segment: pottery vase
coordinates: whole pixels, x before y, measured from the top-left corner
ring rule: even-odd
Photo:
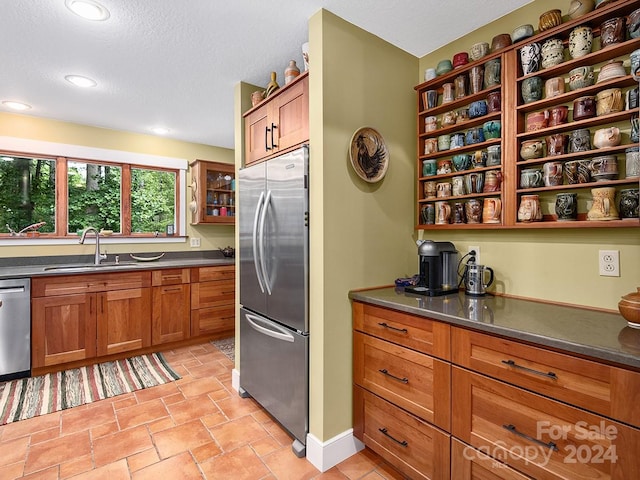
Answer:
[[[570,32],[569,39],[569,52],[572,59],[579,58],[588,54],[591,53],[593,41],[593,31],[591,27],[584,25],[575,28]]]
[[[540,221],[543,219],[540,203],[538,195],[522,195],[517,215],[518,221],[527,223],[530,222]]]
[[[265,98],[267,98],[277,91],[279,88],[279,86],[276,79],[277,75],[276,72],[271,72],[271,79],[266,88],[266,93]]]
[[[545,69],[559,64],[564,61],[564,47],[561,39],[555,38],[551,38],[544,42],[541,49],[542,57],[541,66]]]
[[[624,189],[620,191],[619,212],[621,219],[639,219],[639,188],[633,188],[631,189]]]
[[[540,43],[534,42],[520,47],[520,61],[522,70],[524,75],[536,72],[540,69],[541,61],[541,47]]]
[[[284,72],[285,81],[285,85],[289,83],[293,80],[298,76],[300,75],[300,70],[297,66],[295,61],[291,60],[288,65]]]
[[[618,211],[615,204],[615,187],[600,187],[591,190],[593,202],[592,205],[587,214],[587,219],[593,221],[604,220],[606,221],[619,219]]]

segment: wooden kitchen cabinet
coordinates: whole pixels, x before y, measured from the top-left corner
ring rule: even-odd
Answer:
[[[152,272],[152,344],[155,345],[184,340],[190,337],[190,269],[174,269],[156,270]]]
[[[151,272],[122,272],[117,274],[98,274],[39,277],[32,279],[32,374],[36,375],[53,366],[86,361],[109,354],[130,351],[150,345],[150,294]]]
[[[97,356],[103,356],[142,349],[151,345],[151,324],[150,320],[151,304],[151,288],[137,288],[125,290],[116,290],[97,293],[98,308],[97,315]]]
[[[195,208],[191,209],[192,217],[191,224],[235,224],[236,209],[235,186],[235,168],[233,164],[197,160],[190,164],[192,182],[191,186],[192,204]]]
[[[284,152],[309,140],[309,126],[308,113],[309,109],[308,92],[308,72],[305,72],[288,84],[283,86],[272,95],[261,103],[247,112],[244,117],[245,129],[245,166]]]
[[[534,478],[556,479],[599,478],[620,480],[639,477],[640,473],[637,454],[640,449],[640,430],[629,426],[485,376],[454,366],[452,370],[452,398],[456,398],[456,411],[452,423],[452,434],[464,442],[490,454],[494,458],[500,459],[517,470]]]
[[[91,293],[80,293],[71,295],[32,298],[32,370],[40,368],[93,358],[96,354],[96,295]],[[33,279],[32,283],[37,283],[37,279]]]
[[[191,336],[196,337],[204,335],[233,333],[235,326],[235,265],[227,265],[223,266],[191,268]]]

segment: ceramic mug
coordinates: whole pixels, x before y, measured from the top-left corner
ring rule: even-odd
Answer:
[[[470,145],[483,142],[485,141],[484,132],[482,127],[478,127],[473,129],[468,130],[466,136],[466,145]]]
[[[542,170],[538,169],[522,169],[520,175],[520,187],[524,189],[542,187],[544,183],[543,175]]]
[[[490,170],[484,173],[484,178],[483,193],[499,192],[501,188],[502,176],[501,172],[497,170]]]
[[[564,62],[564,46],[562,40],[558,38],[550,38],[544,42],[541,48],[542,58],[541,65],[543,69],[549,68]]]
[[[435,206],[432,204],[428,204],[424,206],[423,206],[421,210],[421,219],[424,225],[425,224],[434,224],[435,222]]]
[[[590,131],[589,129],[578,129],[571,132],[569,136],[569,153],[573,153],[591,150]]]
[[[435,224],[441,225],[450,223],[451,213],[451,207],[447,201],[439,201],[435,203]]]
[[[486,166],[487,156],[487,152],[482,150],[476,150],[472,156],[472,162],[473,168],[482,168]]]
[[[465,175],[465,189],[467,194],[482,193],[484,185],[484,176],[483,172],[477,172],[475,173],[470,173]]]
[[[618,127],[607,127],[595,131],[593,141],[593,145],[597,148],[601,148],[612,147],[620,145],[621,141],[621,133]]]
[[[522,195],[517,215],[518,221],[523,222],[528,222],[541,221],[543,217],[538,195]]]
[[[543,180],[546,187],[553,186],[562,185],[563,179],[563,162],[548,162],[544,163],[543,168]]]
[[[456,124],[462,123],[468,120],[469,120],[469,112],[468,108],[461,108],[463,109],[459,109],[456,113]]]
[[[526,120],[526,131],[534,131],[543,129],[548,127],[549,119],[549,113],[548,109],[543,111],[533,112],[527,115]]]
[[[487,104],[489,113],[500,112],[501,110],[501,92],[492,92],[487,95]]]
[[[616,18],[611,18],[603,22],[600,26],[600,48],[603,49],[611,45],[623,42],[626,36],[625,26],[626,22],[626,17],[614,17]]]
[[[615,220],[619,218],[617,209],[615,203],[615,195],[616,191],[615,187],[602,187],[600,188],[595,188],[591,190],[593,203],[591,209],[587,212],[587,220]]]
[[[525,75],[536,72],[540,69],[541,59],[541,44],[534,42],[522,46],[520,49],[520,62],[523,73]]]
[[[465,137],[463,133],[458,132],[451,135],[450,140],[450,149],[455,149],[463,147],[465,144]]]
[[[443,114],[442,118],[441,123],[443,127],[447,126],[451,126],[456,124],[457,117],[457,113],[454,111],[448,111]]]
[[[569,73],[569,88],[571,91],[587,87],[593,85],[595,81],[595,77],[594,70],[592,66],[582,66],[572,69]]]
[[[464,176],[459,175],[461,176],[456,176],[452,177],[452,195],[455,196],[460,196],[465,194]]]
[[[624,189],[620,191],[619,209],[620,219],[639,219],[639,211],[640,197],[638,188],[633,188],[631,189]]]
[[[467,224],[478,224],[482,222],[482,202],[478,199],[468,199],[465,204],[465,211],[467,219]]]
[[[472,66],[469,72],[469,90],[471,94],[475,94],[480,92],[483,88],[484,80],[484,68],[482,65]]]
[[[428,132],[433,131],[437,129],[437,117],[433,116],[428,116],[427,118],[426,116],[424,120],[425,124],[425,132]]]
[[[448,182],[441,182],[436,184],[436,197],[439,198],[446,198],[451,196],[452,192],[452,184]]]
[[[455,87],[453,83],[446,83],[442,85],[443,90],[442,99],[442,104],[453,102],[455,98]]]
[[[426,181],[423,186],[425,199],[434,199],[436,198],[437,188],[437,182],[435,181]]]
[[[522,142],[520,151],[520,155],[523,160],[528,160],[536,158],[540,158],[543,156],[543,152],[544,144],[543,140],[537,139],[527,140]]]
[[[625,168],[626,178],[632,178],[640,176],[640,154],[639,147],[637,146],[635,147],[630,147],[625,150]]]
[[[576,121],[584,119],[591,118],[596,116],[596,106],[595,97],[589,96],[584,96],[576,99],[573,103],[573,120]]]
[[[555,106],[555,107],[551,108],[549,115],[549,120],[548,125],[549,127],[561,125],[567,123],[568,119],[568,114],[569,110],[567,106],[563,105]]]
[[[603,181],[617,179],[618,173],[617,157],[614,155],[606,155],[592,158],[590,164],[591,176],[597,180],[595,181]]]
[[[475,61],[489,54],[489,44],[486,42],[480,42],[472,45],[469,54],[470,58]]]
[[[462,74],[455,77],[454,82],[454,95],[455,99],[460,99],[464,98],[467,94],[468,90],[468,79],[466,74]]]
[[[462,202],[456,202],[454,205],[452,214],[453,218],[453,224],[462,224],[466,223],[466,217],[464,203]]]
[[[602,90],[596,94],[596,115],[599,116],[605,115],[611,113],[619,112],[623,110],[623,98],[620,88],[612,88],[610,89]]]
[[[438,143],[438,151],[445,151],[450,149],[450,135],[441,135],[437,137]]]
[[[553,134],[545,137],[545,141],[547,149],[547,156],[561,155],[566,153],[567,142],[568,140],[568,136],[563,134]]]
[[[501,164],[501,145],[492,145],[487,147],[487,155],[486,166],[496,166]]]
[[[469,118],[471,119],[483,116],[488,113],[488,108],[487,104],[485,100],[481,100],[473,102],[469,105]]]
[[[493,86],[501,84],[501,58],[495,58],[486,62],[485,66],[484,77],[484,82],[485,88],[489,88]]]
[[[491,224],[497,224],[501,222],[502,203],[500,199],[491,197],[492,198],[485,198],[483,202],[482,217],[482,223]]]
[[[536,76],[526,78],[522,81],[521,88],[521,93],[524,104],[540,100],[542,99],[543,93],[543,82],[541,77]]]
[[[438,142],[437,138],[427,138],[426,140],[425,138],[424,154],[427,155],[431,153],[437,152],[438,148]]]
[[[437,90],[427,90],[427,91],[423,93],[423,98],[424,108],[427,109],[435,108],[437,105],[438,98],[438,94]]]
[[[429,176],[436,175],[437,171],[437,166],[436,159],[426,159],[422,161],[422,175],[426,177],[427,176]]]
[[[574,160],[565,162],[564,167],[564,179],[565,183],[570,185],[579,183],[578,172],[579,160]]]
[[[571,58],[576,59],[591,53],[593,41],[593,32],[592,28],[586,25],[582,25],[574,28],[569,35],[569,51]]]
[[[457,154],[452,157],[452,161],[454,169],[458,172],[470,169],[472,165],[472,159],[473,161],[472,155],[468,154]]]
[[[493,139],[500,138],[501,134],[501,124],[500,120],[491,120],[493,121],[488,121],[484,123],[482,128],[484,135],[484,139]]]
[[[546,98],[551,98],[565,93],[565,83],[563,77],[553,77],[545,81],[545,94]]]
[[[441,160],[437,160],[437,174],[440,175],[451,173],[452,173],[453,170],[452,165],[452,161],[449,159],[439,159]]]
[[[558,221],[573,221],[577,219],[577,193],[568,193],[564,192],[556,194],[555,211]]]

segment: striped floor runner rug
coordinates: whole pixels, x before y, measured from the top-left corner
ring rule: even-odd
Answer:
[[[103,363],[39,376],[0,383],[0,425],[70,408],[126,393],[163,384],[181,378],[169,365],[161,353],[156,353]]]

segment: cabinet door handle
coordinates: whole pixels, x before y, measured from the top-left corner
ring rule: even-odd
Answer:
[[[270,131],[269,127],[265,127],[265,136],[264,140],[265,146],[265,150],[267,151],[271,150],[271,148],[268,144],[268,134]]]
[[[277,125],[273,123],[271,125],[271,142],[272,148],[277,148],[278,146],[278,145],[274,143],[274,133],[277,127]]]
[[[392,374],[391,374],[385,369],[379,369],[379,372],[400,382],[406,384],[408,384],[409,380],[405,377],[401,378]]]
[[[405,328],[402,328],[402,329],[388,325],[386,322],[380,322],[382,323],[378,323],[378,325],[391,330],[407,334],[408,332],[409,331]]]
[[[166,288],[165,287],[164,292],[181,291],[183,289],[180,287],[173,287],[171,288]]]
[[[503,425],[503,428],[523,438],[541,446],[551,449],[556,452],[560,450],[554,442],[550,442],[546,443],[541,441],[536,438],[530,436],[517,430],[516,426],[510,424],[508,425]]]
[[[403,447],[408,447],[408,442],[405,440],[402,441],[398,440],[389,434],[387,429],[385,428],[379,428],[378,430],[383,434],[398,444]]]
[[[527,372],[557,380],[557,375],[553,372],[544,372],[526,367],[519,365],[514,361],[509,359],[510,360],[502,360],[501,362],[507,365]]]

